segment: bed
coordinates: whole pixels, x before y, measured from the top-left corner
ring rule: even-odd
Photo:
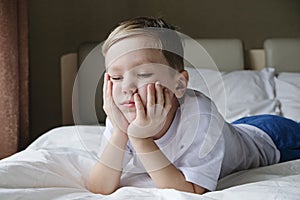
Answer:
[[[92,48],[96,53],[99,49],[98,43],[84,43],[77,52],[62,56],[62,94],[63,122],[64,126],[53,129],[45,133],[24,150],[0,161],[0,199],[154,199],[198,199],[299,199],[300,193],[300,159],[259,168],[241,171],[225,177],[219,181],[217,191],[211,192],[201,195],[182,192],[172,189],[141,188],[135,187],[122,187],[112,194],[107,196],[90,193],[87,188],[87,178],[90,170],[94,164],[101,145],[102,134],[105,128],[104,120],[105,116],[101,110],[101,101],[95,97],[96,93],[101,95],[98,90],[101,86],[100,80],[90,100],[80,100],[80,97],[91,95],[86,93],[91,83],[82,82],[80,78],[76,78],[77,66],[90,63],[85,59]],[[300,39],[269,39],[264,42],[264,49],[252,50],[245,52],[241,41],[237,39],[200,39],[196,42],[201,44],[205,49],[212,58],[206,66],[212,65],[199,74],[208,78],[204,81],[192,75],[189,87],[200,90],[215,100],[218,107],[223,115],[228,121],[232,121],[242,116],[269,113],[280,115],[300,121],[300,62],[298,54],[300,50]],[[199,73],[199,69],[187,65],[190,75]],[[220,76],[224,82],[221,86],[217,85]],[[88,105],[91,101],[98,102],[100,105]],[[202,87],[201,80],[206,82],[206,88]],[[246,56],[250,57],[248,64],[244,61]],[[221,72],[210,69],[217,67]],[[94,73],[102,73],[95,68]],[[73,82],[75,82],[75,86],[72,96]],[[235,102],[233,107],[227,102]],[[72,109],[72,97],[75,102]],[[195,60],[200,59],[196,53]],[[221,100],[226,96],[226,101]],[[207,88],[215,88],[208,91]],[[200,48],[196,46],[192,48]]]

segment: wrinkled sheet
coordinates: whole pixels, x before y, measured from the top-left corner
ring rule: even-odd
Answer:
[[[190,200],[199,199],[252,199],[299,199],[300,195],[300,159],[265,167],[242,171],[223,178],[219,182],[217,191],[207,193],[203,195],[193,194],[170,189],[124,187],[119,189],[112,194],[106,196],[89,192],[87,188],[87,178],[90,170],[96,161],[96,155],[99,150],[104,127],[98,126],[66,126],[51,130],[43,135],[31,144],[27,149],[0,161],[0,200],[21,199],[39,200],[54,199],[129,199],[134,200],[161,199],[159,200],[172,199],[181,200],[186,199]]]

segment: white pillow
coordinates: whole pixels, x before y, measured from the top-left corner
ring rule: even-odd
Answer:
[[[277,78],[275,78],[276,90],[276,95],[279,100],[281,104],[281,111],[283,116],[294,120],[300,122],[300,73],[293,73],[281,72],[283,73],[279,73]]]
[[[227,121],[231,122],[242,117],[260,114],[279,114],[278,102],[275,98],[274,68],[267,68],[260,71],[249,70],[245,70],[229,72],[220,72],[212,70],[190,68],[186,68],[190,76],[189,88],[195,89],[203,93],[214,101],[220,112]]]

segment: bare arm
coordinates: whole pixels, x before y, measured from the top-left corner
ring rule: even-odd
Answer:
[[[116,129],[113,133],[99,160],[95,165],[91,171],[89,175],[89,189],[91,192],[103,194],[110,194],[116,190],[119,186],[121,173],[122,173],[122,169],[124,157],[124,153],[125,151],[128,138],[125,134]]]
[[[128,139],[126,132],[128,126],[128,122],[121,112],[117,107],[112,97],[112,83],[108,74],[106,73],[104,77],[103,94],[103,101],[104,103],[103,108],[110,120],[113,127],[113,131],[112,135],[99,160],[95,165],[91,171],[89,175],[89,189],[91,192],[105,194],[110,194],[116,190],[119,186],[123,163],[126,146]]]
[[[192,183],[186,181],[184,176],[165,156],[160,150],[152,138],[139,138],[129,137],[130,140],[140,159],[148,173],[158,188],[171,188],[176,189],[182,191],[195,193],[202,194],[206,192],[206,189],[202,187]]]

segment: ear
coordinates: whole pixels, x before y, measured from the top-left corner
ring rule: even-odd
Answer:
[[[184,94],[187,88],[189,77],[188,72],[185,70],[183,70],[183,71],[179,73],[176,81],[175,94],[175,95],[177,98],[181,98]]]

